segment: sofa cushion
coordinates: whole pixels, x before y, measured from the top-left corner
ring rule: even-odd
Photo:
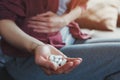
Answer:
[[[114,42],[112,43],[118,42],[119,44],[120,40],[120,33],[119,35],[120,31],[120,28],[118,28],[114,31],[107,31],[95,30],[85,29],[81,29],[82,31],[83,32],[88,34],[91,35],[91,38],[86,40],[77,40],[76,39],[75,44],[84,44],[97,43],[105,43]]]
[[[106,30],[114,30],[116,27],[118,15],[118,10],[117,10],[118,8],[116,4],[115,6],[115,2],[118,3],[116,1],[110,0],[89,0],[88,5],[87,3],[88,7],[87,10],[83,13],[81,18],[76,21],[79,23],[80,27],[85,28],[93,29]]]
[[[115,39],[113,38],[117,39],[116,38],[119,39],[120,39],[120,28],[117,28],[113,31],[107,31],[97,30],[91,29],[93,30],[89,29],[86,29],[84,28],[80,30],[83,30],[81,31],[90,35],[91,35],[92,39],[95,38],[108,38],[106,39],[110,38]]]

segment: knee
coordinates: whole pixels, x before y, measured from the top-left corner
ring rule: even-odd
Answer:
[[[118,72],[116,73],[108,76],[103,80],[119,80],[120,78],[120,72]]]

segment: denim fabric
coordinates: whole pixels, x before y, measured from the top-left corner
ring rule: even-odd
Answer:
[[[13,58],[5,55],[4,55],[1,49],[1,46],[0,48],[0,66],[1,68],[6,66],[4,65]]]
[[[23,58],[14,58],[8,62],[6,63],[6,67],[8,71],[12,76],[15,80],[104,80],[106,77],[107,76],[119,71],[120,71],[120,43],[95,43],[91,44],[85,44],[75,45],[67,46],[61,49],[61,51],[65,54],[70,57],[79,57],[83,58],[83,62],[75,69],[70,73],[69,74],[65,74],[59,75],[49,76],[45,75],[41,68],[34,63],[34,59],[33,57]],[[119,80],[119,77],[115,77],[118,79],[116,80]]]
[[[5,58],[1,50],[1,46],[0,49],[0,67],[4,67],[5,61],[6,63]]]
[[[6,61],[5,62],[5,58],[1,49],[1,41],[0,42],[0,68],[4,67],[4,65]],[[0,35],[0,40],[1,40],[1,36]]]
[[[120,71],[119,71],[117,72],[116,72],[112,74],[107,76],[105,80],[120,80]]]

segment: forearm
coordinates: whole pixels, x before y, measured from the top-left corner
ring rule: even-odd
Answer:
[[[83,10],[84,9],[79,6],[77,6],[77,7],[73,9],[68,13],[62,16],[66,22],[68,24],[73,21],[80,17],[82,13]]]
[[[3,38],[9,43],[16,47],[20,48],[21,49],[28,50],[26,51],[32,52],[35,47],[39,45],[43,45],[45,44],[36,39],[28,35],[21,30],[13,21],[9,20],[1,20],[0,23],[0,33]]]

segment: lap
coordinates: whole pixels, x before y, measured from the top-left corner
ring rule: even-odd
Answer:
[[[119,80],[120,78],[120,71],[117,72],[107,76],[105,80]]]
[[[120,70],[120,68],[117,66],[120,66],[120,59],[119,61],[120,52],[119,47],[120,49],[120,43],[107,43],[101,44],[103,43],[100,43],[96,44],[84,44],[76,45],[66,46],[60,50],[68,56],[73,57],[79,57],[83,58],[83,62],[75,69],[70,73],[68,74],[58,75],[52,76],[48,76],[44,74],[41,68],[34,63],[34,59],[33,57],[23,58],[14,58],[6,64],[7,69],[12,76],[17,80],[103,80],[107,75],[111,74]]]
[[[116,42],[120,42],[120,38],[90,38],[92,39],[82,40],[77,40],[76,39],[75,44],[88,44],[92,43],[90,44],[95,43],[109,43],[107,42],[111,43],[114,42],[112,43]]]
[[[120,61],[119,60],[120,52],[119,47],[120,49],[120,43],[114,43],[110,42],[112,43],[102,43],[86,44],[74,45],[63,48],[62,50],[67,56],[74,57],[79,57],[83,58],[83,61],[79,67],[80,70],[76,69],[75,72],[79,72],[77,71],[81,72],[78,74],[76,74],[81,76],[80,79],[85,80],[104,80],[102,79],[106,77],[106,76],[115,72],[120,71],[120,67],[119,69],[120,63],[119,65]]]

